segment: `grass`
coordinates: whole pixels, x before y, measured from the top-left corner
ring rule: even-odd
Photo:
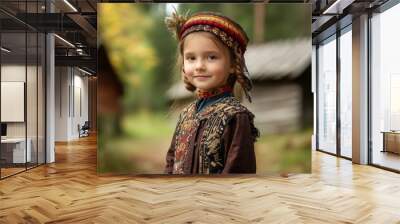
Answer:
[[[152,115],[144,112],[125,117],[122,125],[125,135],[112,138],[105,138],[103,142],[104,146],[102,151],[99,151],[99,172],[146,174],[150,173],[157,174],[162,173],[165,163],[165,156],[171,141],[172,135],[176,124],[174,119],[167,119],[165,115],[159,114]],[[261,136],[258,140],[255,145],[257,164],[257,174],[279,173],[283,172],[298,173],[304,173],[311,172],[311,142],[312,128],[289,133],[272,134]]]
[[[152,113],[143,111],[137,113],[125,116],[122,122],[122,126],[124,131],[127,135],[136,139],[160,138],[167,137],[171,136],[175,127],[175,119],[169,119],[166,114],[156,113]]]
[[[261,136],[255,147],[257,159],[257,169],[260,174],[281,172],[300,173],[307,173],[311,172],[311,142],[312,128],[309,129],[301,130],[294,132],[288,133],[272,134]]]

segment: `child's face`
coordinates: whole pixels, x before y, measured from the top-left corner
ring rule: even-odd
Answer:
[[[217,40],[212,34],[205,32],[196,32],[188,35],[185,39],[183,45],[183,66],[184,72],[189,82],[197,88],[203,90],[211,90],[222,86],[226,84],[230,73],[233,73],[233,66],[231,66],[230,57],[228,48]]]

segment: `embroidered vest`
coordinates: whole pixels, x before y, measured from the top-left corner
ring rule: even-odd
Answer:
[[[174,174],[184,174],[184,166],[189,149],[190,140],[197,134],[199,126],[202,121],[204,122],[204,131],[201,136],[198,136],[199,152],[199,173],[203,174],[220,173],[223,171],[225,160],[225,152],[222,146],[222,136],[227,125],[232,118],[238,113],[244,112],[249,114],[250,121],[252,129],[252,133],[255,140],[259,135],[259,131],[255,128],[253,123],[254,115],[235,98],[233,97],[226,97],[220,101],[210,105],[198,113],[196,113],[196,106],[195,101],[187,106],[180,115],[176,129],[175,148],[175,155],[173,171]]]

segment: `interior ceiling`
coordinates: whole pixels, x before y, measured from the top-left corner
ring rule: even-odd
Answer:
[[[350,19],[351,24],[351,18],[365,12],[369,10],[373,10],[380,6],[389,0],[327,0],[309,0],[312,4],[312,31],[313,43],[314,41],[318,42],[318,39],[323,39],[329,36],[333,32],[337,29],[337,25],[344,24],[348,24]],[[333,11],[331,10],[326,10],[331,7],[332,8],[336,7],[333,13],[326,13],[326,11]],[[339,4],[343,2],[350,2],[350,4]],[[336,4],[337,1],[341,1]],[[339,12],[335,12],[336,9]],[[338,21],[343,21],[339,23]]]
[[[25,59],[25,54],[28,59],[35,55],[36,49],[36,45],[31,43],[32,35],[27,35],[28,46],[25,42],[25,30],[43,33],[44,32],[51,32],[56,34],[76,46],[74,47],[70,46],[60,39],[55,37],[55,43],[56,65],[65,66],[79,66],[87,70],[96,71],[97,45],[97,0],[67,0],[77,11],[77,12],[63,0],[47,0],[51,5],[52,9],[52,13],[46,12],[46,1],[6,0],[0,0],[0,18],[2,33],[2,45],[12,51],[8,53],[2,52],[2,55],[7,54],[8,59],[16,62]]]
[[[388,1],[389,0],[348,0],[346,1],[351,2],[350,6],[347,7],[347,10],[353,12],[351,13],[355,13],[358,11],[362,11],[366,9],[371,8],[371,9],[379,6]],[[314,19],[318,19],[316,17],[322,16],[324,11],[336,2],[340,1],[345,2],[344,0],[307,0],[310,4],[311,2],[313,11],[312,12]]]
[[[37,0],[32,1],[20,0],[3,0],[0,2],[0,6],[11,9],[12,11],[19,12],[45,12],[45,0]],[[97,12],[97,0],[67,0],[70,4],[81,12]],[[55,12],[74,12],[72,8],[67,5],[63,0],[46,0],[51,3],[54,7]]]
[[[52,13],[46,13],[46,0],[36,1],[16,0],[0,0],[0,16],[2,32],[10,34],[5,35],[2,44],[8,48],[12,49],[15,55],[25,55],[25,40],[20,33],[25,33],[26,28],[43,32],[54,32],[77,47],[73,48],[61,40],[55,37],[56,55],[56,64],[61,65],[65,65],[78,66],[83,64],[92,70],[96,71],[97,27],[97,2],[152,2],[145,0],[138,0],[134,1],[122,0],[67,0],[78,12],[74,11],[64,0],[47,0],[51,5],[52,9]],[[286,2],[308,3],[312,4],[312,11],[313,15],[312,22],[316,22],[322,15],[323,11],[337,0],[290,0]],[[352,13],[381,5],[388,0],[356,0],[345,10]],[[34,44],[28,44],[27,52],[33,52]],[[313,33],[313,37],[323,30],[325,26],[322,26]],[[167,2],[167,0],[157,0],[153,2]],[[266,2],[262,0],[254,0],[250,2]],[[179,0],[176,2],[191,2],[184,0]],[[215,0],[202,0],[205,2],[211,2]],[[277,2],[280,0],[271,0],[268,2]],[[338,19],[335,15],[333,19]]]

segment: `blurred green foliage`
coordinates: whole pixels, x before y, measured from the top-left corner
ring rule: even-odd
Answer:
[[[264,42],[280,39],[302,37],[311,37],[311,4],[281,3],[265,4],[264,33]],[[213,3],[209,4],[201,3],[194,3],[190,4],[181,4],[178,11],[182,13],[188,10],[191,12],[208,11],[218,12],[233,19],[241,25],[249,37],[251,43],[254,38],[254,11],[255,7],[262,7],[262,5],[241,3]]]
[[[149,139],[169,138],[173,132],[176,125],[175,120],[172,122],[167,122],[170,120],[165,116],[167,115],[160,113],[143,111],[138,113],[126,116],[122,122],[124,130],[126,130],[127,136],[138,140]]]
[[[153,80],[156,75],[154,71],[155,66],[159,63],[159,58],[153,45],[149,38],[150,33],[154,27],[154,21],[151,16],[146,15],[143,8],[143,4],[101,4],[99,18],[99,27],[100,39],[105,46],[112,64],[124,88],[123,105],[125,111],[132,111],[139,107],[148,108],[153,98],[152,89],[156,87]]]
[[[263,135],[256,143],[256,156],[258,169],[257,173],[261,174],[282,172],[295,173],[311,173],[311,144],[312,128],[308,128],[306,129],[287,133]]]
[[[165,93],[178,76],[174,70],[176,59],[177,42],[166,29],[164,22],[167,4],[100,4],[99,15],[99,32],[101,42],[105,45],[113,65],[124,87],[124,108],[126,112],[148,109],[162,111],[169,106]],[[310,4],[304,4],[281,3],[282,4],[269,4],[265,5],[266,15],[264,19],[265,28],[264,41],[272,41],[278,39],[311,36],[310,26],[311,14]],[[179,4],[178,11],[183,14],[188,10],[192,13],[200,11],[214,11],[230,17],[241,25],[247,33],[250,39],[250,45],[254,34],[254,8],[259,6],[254,4],[200,3],[193,3],[189,4]]]

